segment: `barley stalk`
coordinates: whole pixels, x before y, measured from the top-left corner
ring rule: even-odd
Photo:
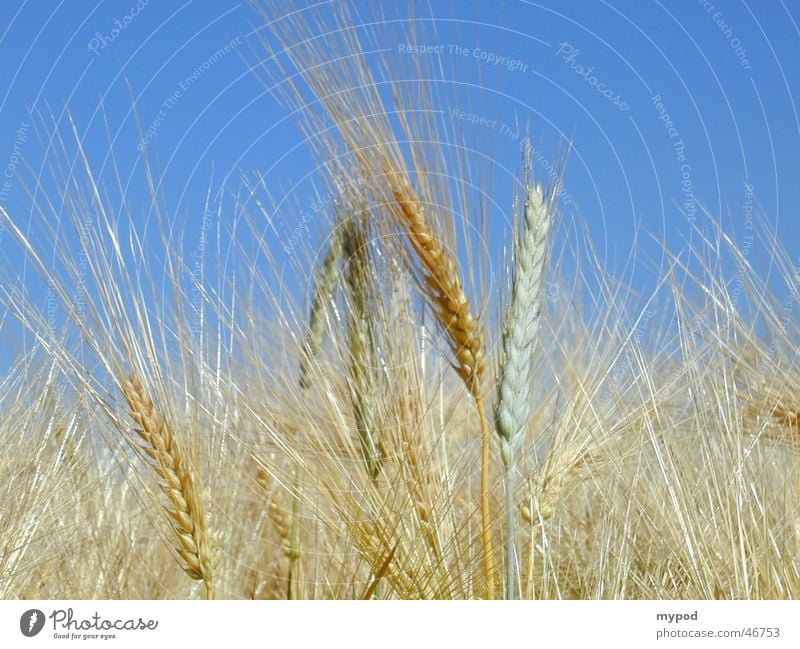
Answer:
[[[302,469],[296,466],[294,473],[291,507],[288,514],[280,504],[277,498],[273,497],[268,505],[268,513],[279,538],[284,554],[288,561],[286,577],[286,588],[285,595],[288,600],[298,599],[298,580],[300,553],[300,512],[301,508],[300,493],[302,478]]]
[[[289,561],[288,572],[287,599],[298,599],[300,593],[298,593],[300,558],[300,525],[301,505],[302,467],[295,467],[292,505],[289,534],[289,541],[287,554]]]
[[[138,376],[123,381],[122,389],[130,408],[131,417],[137,424],[136,432],[143,442],[142,448],[149,458],[149,462],[159,479],[159,487],[169,503],[164,505],[177,541],[176,548],[184,570],[192,579],[203,581],[207,599],[213,599],[213,579],[217,561],[217,553],[207,527],[205,515],[194,479],[182,455],[177,440],[162,414],[155,405]]]
[[[530,387],[535,356],[539,341],[542,307],[542,287],[548,259],[548,239],[552,218],[551,204],[544,196],[540,186],[531,184],[527,189],[523,229],[516,243],[511,299],[507,308],[502,342],[503,354],[498,385],[498,396],[495,407],[495,425],[500,438],[505,480],[505,502],[507,534],[506,543],[506,599],[514,599],[515,595],[517,552],[514,497],[516,464],[515,453],[528,422],[530,413]]]

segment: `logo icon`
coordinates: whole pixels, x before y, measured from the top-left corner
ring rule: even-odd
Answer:
[[[37,609],[31,609],[24,612],[20,619],[20,629],[23,635],[27,637],[31,637],[35,636],[43,629],[45,622],[45,617],[43,612]]]

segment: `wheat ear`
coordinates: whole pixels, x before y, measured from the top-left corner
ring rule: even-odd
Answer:
[[[495,406],[495,422],[497,431],[500,436],[502,457],[504,465],[506,499],[505,503],[507,532],[506,545],[506,599],[515,599],[515,589],[517,552],[514,498],[515,470],[515,453],[529,419],[530,411],[530,386],[542,317],[542,287],[548,259],[548,242],[552,219],[551,201],[546,200],[540,186],[530,185],[527,190],[524,212],[524,225],[516,243],[511,299],[507,307],[502,343],[503,353],[498,384],[498,396]]]
[[[213,545],[202,505],[193,477],[184,460],[177,441],[162,413],[158,410],[138,377],[133,377],[123,381],[122,388],[130,409],[131,416],[138,426],[136,431],[143,443],[141,447],[150,459],[150,464],[158,477],[161,490],[169,502],[165,505],[177,543],[177,552],[185,572],[193,579],[204,581],[207,599],[213,599],[213,579],[217,561],[217,553]]]
[[[491,436],[480,386],[480,381],[485,369],[485,357],[479,323],[472,314],[469,300],[465,294],[457,263],[447,251],[425,213],[422,205],[407,182],[400,181],[397,174],[393,174],[393,195],[400,209],[401,221],[410,244],[421,264],[420,272],[430,301],[435,308],[438,320],[449,336],[449,342],[456,361],[455,368],[474,398],[479,415],[482,435],[481,486],[481,505],[482,537],[487,598],[491,600],[494,596],[494,554],[492,544],[489,499],[489,469]]]

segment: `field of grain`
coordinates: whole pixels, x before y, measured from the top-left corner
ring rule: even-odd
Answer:
[[[304,20],[269,21],[269,2],[261,15],[285,50],[280,64],[263,38],[264,79],[293,78],[275,92],[298,119],[318,160],[318,183],[332,197],[325,220],[313,224],[315,243],[279,244],[269,189],[256,177],[207,207],[218,218],[198,256],[165,235],[157,247],[132,225],[133,204],[113,202],[69,133],[57,138],[53,181],[31,195],[40,228],[34,237],[13,213],[0,212],[6,233],[24,251],[39,288],[14,280],[14,269],[4,270],[0,298],[4,313],[24,325],[28,347],[0,383],[0,590],[2,598],[463,599],[476,598],[701,599],[800,598],[800,372],[797,367],[799,276],[795,262],[763,219],[755,234],[772,254],[769,278],[709,214],[682,251],[670,251],[652,294],[644,295],[604,271],[588,245],[581,253],[564,245],[560,203],[570,144],[553,154],[554,176],[539,177],[526,139],[514,194],[496,198],[514,210],[513,234],[491,262],[475,235],[483,230],[470,159],[442,155],[436,144],[448,138],[438,113],[419,111],[442,100],[426,86],[423,59],[398,72],[393,88],[378,83],[360,41],[344,28],[317,40]],[[58,212],[79,236],[66,240],[49,226]],[[147,187],[156,223],[164,223],[158,191]],[[56,323],[47,314],[51,300],[67,315]]]

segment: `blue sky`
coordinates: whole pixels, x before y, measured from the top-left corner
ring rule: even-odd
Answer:
[[[745,211],[754,203],[758,217],[773,223],[789,250],[800,250],[799,189],[800,151],[800,5],[784,0],[757,2],[620,0],[415,2],[414,14],[426,26],[414,43],[393,39],[394,26],[408,17],[407,9],[380,9],[384,3],[359,2],[358,19],[384,25],[375,61],[425,55],[444,71],[443,96],[450,96],[466,141],[491,146],[499,170],[491,199],[510,209],[510,176],[520,164],[516,124],[528,125],[536,151],[551,160],[565,139],[574,141],[566,176],[566,223],[580,213],[607,268],[619,271],[632,249],[637,223],[679,248],[702,216],[701,205],[722,218],[728,229],[746,236]],[[315,167],[297,127],[249,69],[260,51],[252,33],[264,23],[246,3],[137,0],[98,2],[5,0],[0,33],[0,142],[0,203],[23,225],[30,219],[30,202],[24,191],[24,176],[38,175],[51,154],[42,124],[65,129],[68,109],[100,179],[111,173],[110,154],[130,184],[128,198],[135,219],[148,220],[148,195],[142,179],[142,152],[146,152],[177,228],[200,237],[203,201],[210,182],[216,190],[227,177],[235,187],[241,173],[265,172],[272,194],[303,210],[310,208]],[[23,262],[6,232],[0,241],[7,263]],[[2,340],[12,340],[12,328],[6,323]],[[646,273],[635,273],[632,281],[646,283]]]

